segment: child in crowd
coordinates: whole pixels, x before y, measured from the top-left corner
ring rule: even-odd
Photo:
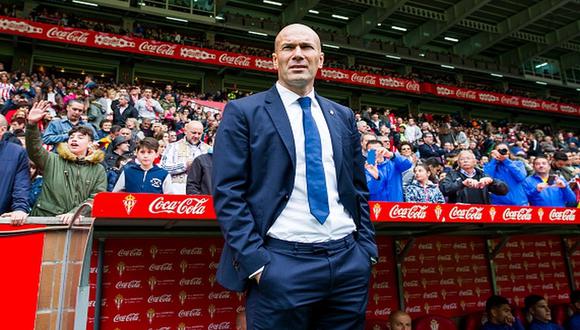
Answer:
[[[171,177],[167,171],[153,164],[158,155],[159,145],[157,140],[151,137],[147,137],[138,142],[136,153],[136,163],[132,163],[125,166],[118,179],[113,189],[113,192],[152,193],[163,194],[172,194],[171,188],[172,182]]]

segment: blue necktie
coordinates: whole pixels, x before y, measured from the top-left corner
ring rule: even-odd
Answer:
[[[322,224],[325,222],[329,214],[329,209],[325,176],[322,159],[322,149],[319,131],[311,112],[311,99],[308,97],[301,97],[298,101],[303,111],[303,126],[305,138],[305,151],[306,173],[308,200],[311,214]]]

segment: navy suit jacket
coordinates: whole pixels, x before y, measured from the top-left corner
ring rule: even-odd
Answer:
[[[296,161],[295,144],[289,120],[284,106],[275,86],[267,91],[229,102],[226,107],[217,134],[214,147],[213,163],[214,204],[218,219],[225,241],[217,273],[217,281],[229,290],[245,291],[249,276],[270,261],[270,255],[264,245],[267,232],[285,207],[293,190]],[[361,153],[359,135],[356,126],[353,113],[350,109],[317,95],[317,100],[322,110],[330,132],[336,170],[339,197],[342,204],[353,218],[357,229],[357,239],[369,256],[376,257],[378,253],[374,238],[374,229],[369,219],[368,192],[364,171],[364,161]]]

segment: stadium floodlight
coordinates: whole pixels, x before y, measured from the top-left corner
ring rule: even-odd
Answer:
[[[391,29],[405,32],[407,31],[407,28],[402,27],[393,25],[392,27],[391,25]]]
[[[215,16],[215,19],[218,20],[224,20],[226,19],[222,16]]]
[[[502,78],[503,78],[503,75],[495,73],[491,73],[490,75],[495,77]]]
[[[382,26],[382,23],[377,23],[377,26],[380,27]]]
[[[268,36],[268,34],[260,32],[254,31],[249,30],[248,33],[253,35],[264,36]]]
[[[331,17],[338,19],[345,20],[349,20],[349,17],[344,16],[340,15],[332,14]]]
[[[543,63],[536,65],[535,68],[537,69],[548,65],[548,64],[547,62],[543,62]]]
[[[310,9],[311,10],[308,10],[309,13],[318,15],[319,14],[321,13],[319,11]]]
[[[170,16],[166,17],[164,17],[168,20],[180,22],[185,23],[189,22],[188,21],[188,20],[180,18],[172,17],[168,17]]]
[[[455,67],[450,65],[443,65],[442,63],[441,67],[444,68],[451,69],[455,69]]]
[[[90,6],[94,7],[98,7],[98,4],[90,2],[77,0],[73,0],[72,2],[78,4]]]
[[[336,49],[340,49],[340,47],[335,45],[329,44],[327,44],[323,43],[322,46],[329,48]]]
[[[391,55],[385,55],[386,57],[391,59],[400,60],[401,58],[402,57]]]
[[[423,57],[427,56],[423,53],[419,53],[418,56]]]
[[[536,84],[543,85],[548,85],[548,83],[543,81],[536,81]]]
[[[283,4],[279,2],[275,1],[267,0],[263,0],[263,3],[277,6],[282,6]]]
[[[444,41],[445,40],[453,42],[459,42],[459,39],[451,37],[444,37]]]

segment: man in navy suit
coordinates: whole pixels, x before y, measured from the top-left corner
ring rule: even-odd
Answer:
[[[372,264],[376,262],[378,253],[374,238],[374,230],[369,218],[368,194],[358,133],[352,111],[314,93],[315,74],[323,65],[324,56],[319,38],[313,30],[304,25],[294,24],[282,29],[276,37],[273,61],[278,70],[278,81],[270,90],[228,103],[216,137],[213,162],[214,204],[225,241],[217,274],[218,282],[230,290],[247,291],[247,329],[363,329],[368,295],[368,286]]]

